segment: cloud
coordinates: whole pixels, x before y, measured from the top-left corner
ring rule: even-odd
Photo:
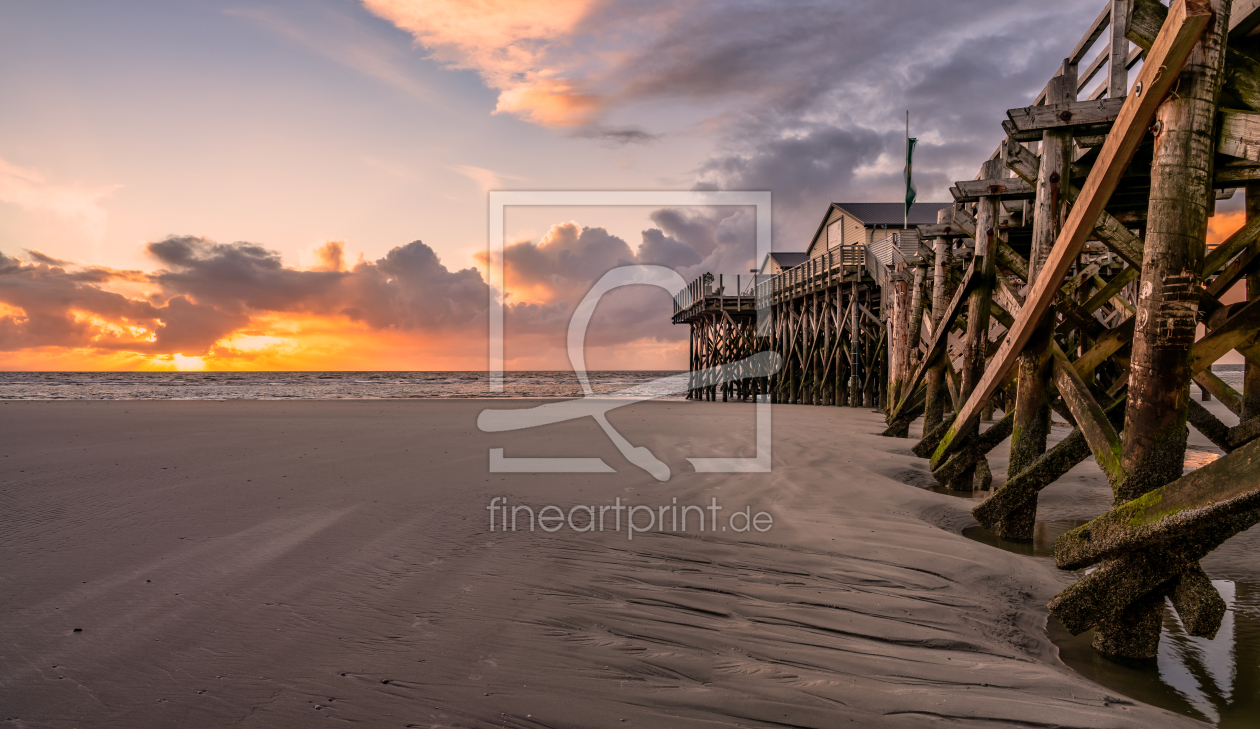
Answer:
[[[345,66],[420,100],[431,100],[434,94],[407,69],[408,59],[376,36],[347,17],[336,13],[328,12],[314,16],[326,26],[334,26],[331,32],[325,27],[301,27],[273,9],[258,7],[225,9],[225,14],[245,19],[271,32],[287,39],[318,55]],[[311,7],[307,7],[304,18],[310,26]]]
[[[828,201],[887,201],[900,199],[904,114],[910,109],[913,135],[919,138],[915,170],[921,200],[947,200],[952,181],[971,178],[1001,139],[1004,110],[1030,103],[1097,14],[1097,0],[1067,0],[1048,4],[1039,0],[927,2],[920,0],[813,0],[788,6],[768,0],[721,2],[717,0],[627,0],[619,3],[492,0],[471,5],[451,1],[363,0],[365,8],[408,32],[439,62],[476,71],[500,95],[496,110],[548,127],[572,127],[571,135],[620,144],[657,140],[665,127],[712,140],[715,152],[695,169],[697,187],[773,192],[777,247],[801,250]]]
[[[315,248],[311,268],[287,266],[276,251],[252,242],[222,243],[195,236],[173,236],[144,246],[156,268],[146,272],[77,264],[30,251],[30,263],[0,254],[0,362],[38,368],[41,362],[64,362],[68,351],[100,367],[244,367],[327,368],[329,364],[372,369],[409,351],[411,369],[441,357],[448,367],[479,367],[484,359],[490,289],[477,268],[452,270],[421,240],[396,247],[378,259],[347,263],[345,243],[331,240]],[[582,226],[573,221],[555,224],[540,239],[517,241],[504,249],[507,286],[505,318],[510,356],[527,366],[562,367],[569,316],[594,283],[614,267],[636,264],[669,265],[689,280],[707,272],[745,271],[751,266],[755,233],[752,209],[721,207],[657,210],[636,247],[603,228]],[[636,367],[635,356],[649,357],[653,366],[662,367],[686,339],[686,329],[672,326],[670,292],[635,287],[605,295],[597,309],[587,343],[616,367]]]
[[[71,265],[69,262],[49,256],[39,251],[29,249],[25,252],[32,261],[53,266],[64,266]]]
[[[31,264],[0,254],[0,351],[9,352],[37,347],[51,347],[130,352],[142,355],[205,356],[226,345],[219,344],[261,321],[333,321],[348,329],[407,332],[420,335],[484,328],[489,291],[476,269],[448,270],[429,247],[418,240],[391,250],[384,258],[346,268],[341,243],[326,243],[320,250],[321,262],[314,271],[285,267],[277,253],[252,243],[224,244],[184,235],[150,243],[146,248],[162,268],[152,272],[122,271],[96,266],[76,267],[42,254]],[[119,283],[143,284],[151,293],[137,296],[110,290]]]
[[[470,165],[454,165],[449,168],[478,183],[483,191],[499,190],[503,188],[503,180],[525,181],[527,178],[520,177]]]
[[[80,225],[94,238],[99,239],[104,233],[108,217],[100,201],[118,189],[119,185],[89,187],[78,184],[61,184],[50,182],[38,171],[18,166],[0,158],[0,202],[12,204],[31,212],[50,213]]]
[[[571,79],[564,78],[559,67],[553,65],[553,44],[563,46],[593,5],[587,0],[548,0],[544,2],[522,2],[518,0],[484,0],[473,3],[452,0],[362,0],[365,8],[413,35],[417,42],[427,48],[435,59],[451,67],[476,70],[490,86],[500,92],[496,113],[512,113],[544,126],[565,126],[587,124],[595,118],[602,102]]]
[[[594,124],[585,127],[573,133],[574,137],[594,139],[615,145],[638,144],[646,144],[657,141],[662,138],[662,134],[654,134],[637,127],[610,127]]]

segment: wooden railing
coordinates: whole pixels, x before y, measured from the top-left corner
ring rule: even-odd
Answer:
[[[674,297],[674,314],[684,312],[707,299],[736,299],[735,307],[742,310],[744,301],[748,299],[749,308],[762,308],[838,285],[844,277],[863,271],[882,289],[888,290],[894,278],[890,266],[907,263],[907,257],[902,249],[903,234],[895,233],[871,245],[837,246],[796,266],[774,275],[720,275],[706,274],[696,279]],[[917,246],[919,239],[915,236],[911,244]]]
[[[743,300],[748,300],[749,308],[753,308],[753,302],[757,280],[766,276],[750,275],[730,275],[706,273],[694,280],[684,289],[674,296],[674,314],[684,311],[708,298],[736,299],[737,308],[742,308]]]

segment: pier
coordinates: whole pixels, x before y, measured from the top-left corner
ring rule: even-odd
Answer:
[[[675,298],[673,323],[690,326],[692,372],[737,364],[756,352],[771,350],[782,356],[782,369],[718,385],[693,379],[691,400],[765,399],[780,404],[881,408],[886,414],[886,437],[904,437],[921,417],[923,438],[913,447],[941,485],[960,490],[987,489],[992,479],[986,455],[1010,440],[1010,467],[1002,485],[972,511],[978,522],[1008,540],[1031,540],[1039,493],[1087,458],[1096,461],[1113,488],[1113,509],[1056,541],[1055,563],[1064,570],[1095,568],[1049,603],[1049,609],[1074,635],[1094,628],[1094,649],[1114,658],[1151,659],[1156,653],[1167,599],[1192,636],[1215,636],[1227,607],[1198,562],[1228,538],[1260,522],[1260,4],[1253,0],[1113,0],[1105,4],[1040,94],[993,125],[1005,138],[972,178],[954,183],[951,202],[911,211],[924,219],[880,237],[869,224],[863,240],[839,203],[830,207],[802,262],[780,269],[766,261],[759,274],[703,276]],[[1208,220],[1218,201],[1242,193],[1247,220],[1239,231],[1212,248],[1207,245]],[[1197,429],[1227,455],[1183,477],[1188,426]],[[1233,350],[1247,360],[1241,393],[1212,373],[1211,365]],[[1191,398],[1190,383],[1228,407],[1238,421],[1224,422]],[[1048,448],[1052,412],[1074,428],[1067,438]]]

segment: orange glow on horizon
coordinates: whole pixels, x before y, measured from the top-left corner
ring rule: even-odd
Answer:
[[[1236,211],[1227,213],[1219,213],[1208,220],[1207,246],[1214,247],[1223,242],[1231,235],[1239,230],[1245,222],[1245,211]]]

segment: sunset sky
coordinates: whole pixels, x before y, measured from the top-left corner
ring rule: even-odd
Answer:
[[[762,2],[380,0],[77,2],[19,0],[0,9],[0,369],[486,369],[487,191],[497,189],[652,190],[724,189],[772,191],[776,249],[801,250],[830,200],[893,201],[900,197],[904,111],[911,111],[919,200],[946,200],[952,180],[969,179],[1001,139],[1004,109],[1029,103],[1102,5],[1098,0]],[[677,209],[511,209],[507,223],[508,368],[567,369],[563,344],[568,312],[603,271],[631,261],[671,265],[689,279],[704,272],[745,273],[753,264],[753,211],[741,208]],[[646,288],[611,295],[592,323],[588,361],[595,369],[685,368],[686,330],[669,324],[669,296]],[[1239,223],[1226,204],[1216,228]]]

